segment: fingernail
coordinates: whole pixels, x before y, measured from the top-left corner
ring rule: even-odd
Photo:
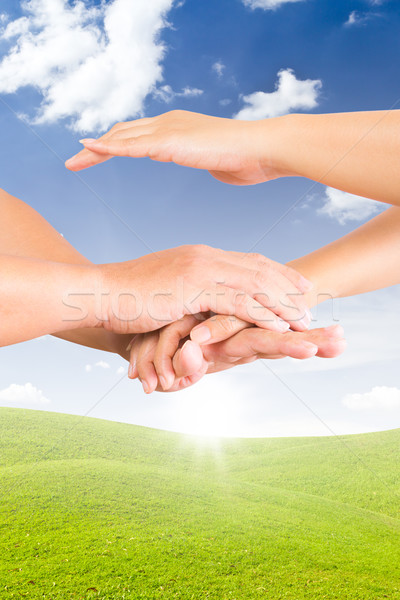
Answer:
[[[344,330],[342,326],[338,324],[334,325],[332,325],[325,328],[325,331],[329,333],[334,333],[339,337],[343,337],[344,335]]]
[[[164,390],[168,389],[168,383],[165,377],[164,376],[160,376],[159,379],[161,385]]]
[[[150,390],[149,386],[146,380],[143,380],[142,383],[143,389],[146,394],[148,394]]]
[[[283,321],[279,321],[277,322],[278,330],[282,332],[286,332],[289,330],[290,326],[287,322]]]
[[[304,341],[301,344],[304,349],[308,351],[313,353],[315,355],[318,351],[318,346],[310,342]]]
[[[197,342],[195,343],[201,344],[206,342],[211,339],[211,333],[208,327],[201,325],[202,326],[195,327],[191,332],[191,337],[192,341]]]
[[[308,329],[309,325],[310,325],[310,321],[308,317],[304,317],[303,319],[299,320],[299,323],[304,329]]]
[[[305,292],[309,291],[313,288],[314,284],[310,281],[302,276],[301,276],[300,280],[302,287]]]
[[[129,352],[131,350],[133,343],[137,336],[135,335],[131,340],[128,345],[126,349],[126,352]]]
[[[98,141],[97,139],[91,138],[84,138],[79,140],[79,143],[83,144],[88,143],[94,143]]]
[[[134,378],[134,375],[135,363],[131,363],[129,364],[128,373],[128,377],[130,378]]]

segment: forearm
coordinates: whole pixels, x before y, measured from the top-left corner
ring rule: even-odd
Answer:
[[[297,270],[314,283],[314,288],[308,295],[309,306],[313,306],[327,299],[355,295],[398,284],[400,283],[400,208],[392,207],[357,229],[336,241],[288,264]]]
[[[24,202],[12,196],[3,190],[0,190],[0,212],[2,216],[0,223],[0,253],[16,256],[46,260],[73,265],[92,265],[90,261],[79,252],[35,210]],[[126,356],[125,349],[131,336],[121,336],[100,328],[80,328],[52,333],[57,337],[65,340],[92,348],[117,353]]]
[[[261,122],[260,133],[268,143],[264,142],[266,149],[266,168],[270,168],[270,161],[281,174],[305,177],[345,191],[395,205],[400,205],[400,110],[386,111],[360,112],[313,115],[294,114]]]
[[[95,268],[85,265],[72,265],[16,256],[0,254],[0,345],[5,346],[59,331],[97,326],[95,298],[98,290],[98,275]]]

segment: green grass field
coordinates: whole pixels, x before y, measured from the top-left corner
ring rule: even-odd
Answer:
[[[400,430],[335,438],[240,439],[207,443],[182,435],[111,422],[43,412],[1,408],[0,413],[0,475],[1,497],[0,538],[0,598],[71,599],[208,599],[212,600],[279,599],[400,599]]]

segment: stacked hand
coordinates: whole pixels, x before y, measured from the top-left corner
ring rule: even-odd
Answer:
[[[303,293],[310,289],[311,284],[293,269],[270,260],[261,255],[224,251],[205,246],[183,246],[145,256],[129,262],[98,266],[102,304],[98,309],[94,324],[119,334],[146,332],[159,329],[165,325],[179,320],[184,316],[210,311],[225,315],[233,315],[247,322],[272,331],[284,332],[291,328],[298,331],[305,331],[312,320]]]
[[[139,378],[146,393],[157,391],[178,391],[197,383],[205,374],[225,370],[237,365],[244,364],[260,359],[275,359],[289,357],[300,359],[310,358],[316,355],[325,358],[332,358],[342,353],[346,346],[342,327],[338,325],[304,332],[292,332],[282,333],[266,331],[235,318],[224,316],[216,316],[208,319],[203,325],[198,325],[207,315],[186,315],[180,320],[158,331],[136,335],[128,347],[130,364],[129,377],[133,379]],[[199,328],[206,328],[213,343],[197,343]],[[200,340],[205,338],[204,334]]]

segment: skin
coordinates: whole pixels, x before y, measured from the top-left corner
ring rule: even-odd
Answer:
[[[314,335],[286,333],[277,338],[273,333],[263,331],[258,328],[250,328],[248,323],[234,318],[218,315],[208,319],[203,315],[203,322],[197,325],[192,315],[157,332],[135,337],[132,343],[129,374],[131,378],[139,377],[146,392],[182,389],[200,380],[203,375],[265,357],[262,344],[269,343],[269,358],[279,358],[284,355],[299,358],[308,358],[312,356],[332,357],[341,353],[345,347],[342,328],[335,326],[324,333],[325,337],[321,339],[319,330],[314,330]],[[392,207],[354,231],[328,245],[290,263],[295,268],[314,283],[312,290],[305,295],[310,308],[325,300],[360,294],[400,283],[400,208]],[[208,329],[209,335],[204,343],[204,328]],[[296,334],[296,347],[291,345]],[[308,346],[311,341],[315,347]]]
[[[66,162],[67,168],[76,171],[98,164],[114,156],[149,157],[154,160],[207,170],[217,179],[230,184],[243,185],[255,184],[286,176],[302,176],[329,186],[394,205],[400,205],[400,172],[397,159],[400,154],[400,110],[361,112],[312,115],[295,114],[253,122],[226,119],[177,110],[154,117],[117,124],[98,140],[88,139],[81,141],[86,148]]]
[[[207,170],[218,180],[235,185],[255,184],[286,176],[301,176],[358,195],[364,196],[396,206],[400,206],[400,171],[397,164],[400,151],[400,110],[317,115],[292,115],[253,122],[224,119],[183,111],[174,111],[155,117],[117,124],[101,138],[81,140],[85,148],[66,162],[67,168],[76,171],[98,164],[115,156],[148,157],[154,160]],[[321,293],[328,294],[331,298],[355,294],[399,283],[398,213],[391,209],[351,235],[290,264],[314,281],[314,296],[309,306],[316,304]],[[130,375],[141,377],[146,392],[178,385],[179,375],[173,368],[172,355],[159,362],[156,340],[163,335],[155,333],[137,338],[132,346]],[[195,327],[191,333],[191,342],[177,352],[184,352],[194,381],[209,371],[203,344],[225,338],[248,326],[244,321],[217,316],[204,327]],[[169,328],[172,333],[178,326],[173,324]]]
[[[50,260],[60,265],[65,264],[88,266],[93,264],[80,253],[45,220],[39,213],[22,201],[0,190],[0,208],[2,216],[0,223],[0,253],[8,253],[16,257],[22,257],[45,261]],[[321,352],[332,344],[332,336],[329,328],[319,330],[318,341],[315,337],[315,330],[311,332],[297,333],[292,332],[290,344],[287,343],[288,337],[275,332],[273,336],[259,339],[260,351],[265,357],[276,358],[279,345],[279,353],[306,358],[310,353],[314,355],[315,343],[319,343]],[[54,336],[74,343],[118,354],[129,361],[130,353],[128,347],[132,336],[119,334],[100,328],[81,328],[53,333]],[[174,358],[174,365],[178,373],[190,376],[193,346],[196,352],[201,349],[189,341],[182,352],[177,352]],[[238,345],[236,349],[227,347],[219,360],[220,364],[224,359],[231,366],[238,361],[236,355],[242,348]],[[198,324],[197,316],[188,315],[190,322]],[[185,318],[177,322],[179,329]],[[216,346],[214,350],[223,350],[223,346]],[[188,319],[184,325],[187,330]],[[164,327],[163,332],[168,330]]]
[[[307,329],[311,319],[302,293],[310,287],[309,282],[293,269],[277,263],[257,254],[249,255],[210,248],[206,246],[185,246],[148,255],[132,261],[103,265],[94,265],[88,261],[78,261],[78,253],[74,252],[56,231],[48,232],[43,219],[23,203],[4,192],[0,192],[0,205],[2,217],[0,227],[0,345],[5,346],[55,332],[75,330],[78,337],[81,329],[102,329],[117,334],[124,334],[151,331],[177,320],[185,315],[212,310],[217,313],[232,314],[269,330],[286,331],[290,326],[300,331]],[[51,249],[55,243],[56,252]],[[72,258],[64,258],[64,253]]]

